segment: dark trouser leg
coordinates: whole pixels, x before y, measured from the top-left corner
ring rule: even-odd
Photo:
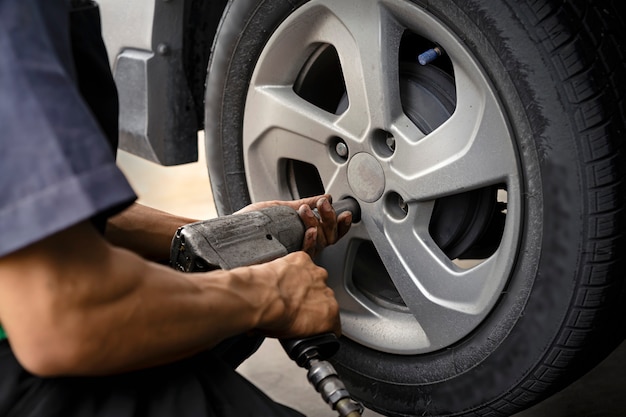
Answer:
[[[302,417],[302,414],[274,402],[233,370],[231,366],[209,352],[170,365],[109,377],[40,379],[29,374],[21,368],[8,348],[8,342],[0,342],[0,366],[5,376],[12,375],[6,386],[0,383],[5,391],[0,396],[11,397],[13,404],[3,409],[7,417],[184,417]],[[4,407],[0,400],[0,408]]]

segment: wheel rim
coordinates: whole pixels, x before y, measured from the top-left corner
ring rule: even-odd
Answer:
[[[349,196],[359,200],[363,216],[344,239],[322,253],[318,262],[329,270],[329,282],[340,302],[344,336],[373,349],[396,354],[426,353],[450,346],[471,333],[491,311],[505,287],[514,265],[522,216],[519,170],[514,142],[504,112],[480,66],[464,46],[443,24],[408,1],[350,0],[339,2],[314,0],[296,10],[275,32],[261,55],[250,83],[243,126],[243,153],[251,200],[289,199],[321,191],[329,192],[337,199]],[[437,75],[401,75],[400,67],[408,46],[436,44],[445,52],[442,66],[452,79],[453,103],[451,110],[445,81],[437,82]],[[467,196],[500,191],[500,201],[486,199],[495,215],[479,216],[486,208]],[[463,263],[450,257],[474,253],[486,240],[488,248],[477,262]],[[452,210],[462,200],[469,220],[455,222]],[[452,237],[463,245],[455,252],[441,242]],[[413,93],[405,82],[416,82]]]

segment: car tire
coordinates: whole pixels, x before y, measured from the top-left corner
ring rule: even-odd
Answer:
[[[319,262],[330,270],[330,281],[340,300],[345,333],[334,362],[352,394],[372,409],[391,416],[509,416],[558,391],[594,366],[624,339],[625,207],[624,86],[626,54],[621,2],[444,0],[437,2],[397,0],[338,1],[235,0],[228,4],[213,47],[206,85],[205,116],[207,164],[218,214],[228,214],[258,199],[290,199],[331,190],[335,198],[356,197],[362,205],[363,219],[337,248],[341,260],[326,251]],[[468,136],[484,124],[496,126],[503,140],[493,142],[495,157],[484,147],[484,168],[468,168],[468,177],[485,175],[484,184],[464,182],[462,170],[431,177],[448,183],[444,186],[425,182],[425,191],[408,186],[441,166],[433,163],[430,171],[411,171],[421,160],[443,162],[412,152],[420,141],[441,133],[450,120],[465,113],[473,115],[466,130]],[[360,97],[352,95],[355,71],[344,55],[348,37],[369,36],[354,17],[382,23],[367,30],[396,39],[382,45],[398,47],[397,63],[368,60],[364,41],[359,57],[380,70],[371,75],[363,68],[365,82],[377,83],[376,74],[389,78],[399,94],[380,92],[381,102],[401,106],[405,113],[388,125],[371,104],[364,106],[363,116],[369,123],[343,122]],[[322,118],[332,115],[319,131],[337,130],[317,140],[328,145],[316,168],[307,153],[288,148],[287,136],[298,142],[305,133],[291,123],[299,117],[295,112],[278,115],[262,108],[260,94],[295,94],[288,102]],[[448,289],[420,281],[421,270],[409,255],[419,246],[427,266],[451,272],[440,280],[444,286],[476,267],[487,276],[468,305],[459,290],[441,302]],[[438,52],[440,56],[425,68],[415,63],[412,47]],[[485,266],[458,267],[456,258],[486,258]],[[420,315],[421,304],[407,297],[418,292],[424,302],[438,305]],[[471,108],[493,105],[494,119]],[[397,176],[393,158],[406,158],[399,169],[410,173]],[[334,78],[324,71],[323,62],[342,71]],[[405,131],[423,133],[415,142],[404,140]],[[388,278],[360,280],[359,273],[375,274]],[[336,169],[332,184],[324,167]],[[366,180],[358,181],[351,169],[365,174]],[[274,118],[272,124],[258,125],[262,118]],[[409,120],[412,125],[399,127],[397,120]],[[327,26],[333,18],[345,25]],[[497,182],[491,171],[503,170]],[[371,44],[370,53],[377,56],[377,45]],[[409,219],[411,234],[403,235]],[[340,93],[318,94],[323,89]],[[394,242],[393,233],[405,236]],[[483,164],[479,156],[471,166]],[[504,191],[506,200],[495,197]]]

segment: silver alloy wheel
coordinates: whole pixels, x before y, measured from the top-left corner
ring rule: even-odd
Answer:
[[[243,147],[246,176],[252,201],[295,198],[289,161],[300,161],[315,167],[325,190],[336,199],[351,196],[360,202],[363,220],[354,225],[348,236],[322,254],[318,262],[329,270],[331,284],[341,305],[343,334],[366,346],[389,353],[412,354],[435,351],[459,341],[479,325],[499,299],[514,266],[522,216],[520,177],[515,144],[502,108],[480,66],[456,36],[432,16],[405,0],[314,0],[296,10],[274,33],[259,59],[249,87],[243,130]],[[432,238],[429,227],[437,199],[501,183],[506,191],[506,221],[496,252],[474,265],[465,268],[447,257]],[[397,48],[406,30],[432,40],[444,49],[452,64],[456,89],[456,109],[447,121],[430,133],[421,131],[402,109]],[[299,76],[323,45],[332,45],[338,55],[349,105],[336,115],[302,98],[294,89]],[[363,244],[371,240],[402,302],[395,303],[362,291],[353,278],[354,263]]]

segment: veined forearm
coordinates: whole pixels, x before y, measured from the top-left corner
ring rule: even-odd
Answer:
[[[66,333],[78,336],[77,343],[81,344],[84,369],[74,369],[78,374],[95,373],[108,373],[156,365],[173,361],[213,346],[226,338],[253,328],[259,315],[254,306],[246,302],[246,297],[254,297],[251,285],[233,288],[233,274],[221,271],[200,275],[185,275],[156,264],[148,263],[126,251],[114,249],[114,262],[123,261],[101,278],[119,280],[119,285],[111,285],[110,291],[82,298],[76,310],[81,312],[82,318],[77,326],[70,320],[63,320],[70,325]]]
[[[264,306],[245,301],[260,295],[249,293],[260,290],[247,281],[245,270],[231,272],[219,271],[209,274],[183,274],[163,266],[148,262],[128,251],[107,245],[86,223],[70,229],[0,261],[0,316],[17,357],[29,370],[42,375],[74,374],[79,375],[107,374],[169,362],[210,347],[227,337],[253,328]],[[2,293],[14,296],[2,297]]]

